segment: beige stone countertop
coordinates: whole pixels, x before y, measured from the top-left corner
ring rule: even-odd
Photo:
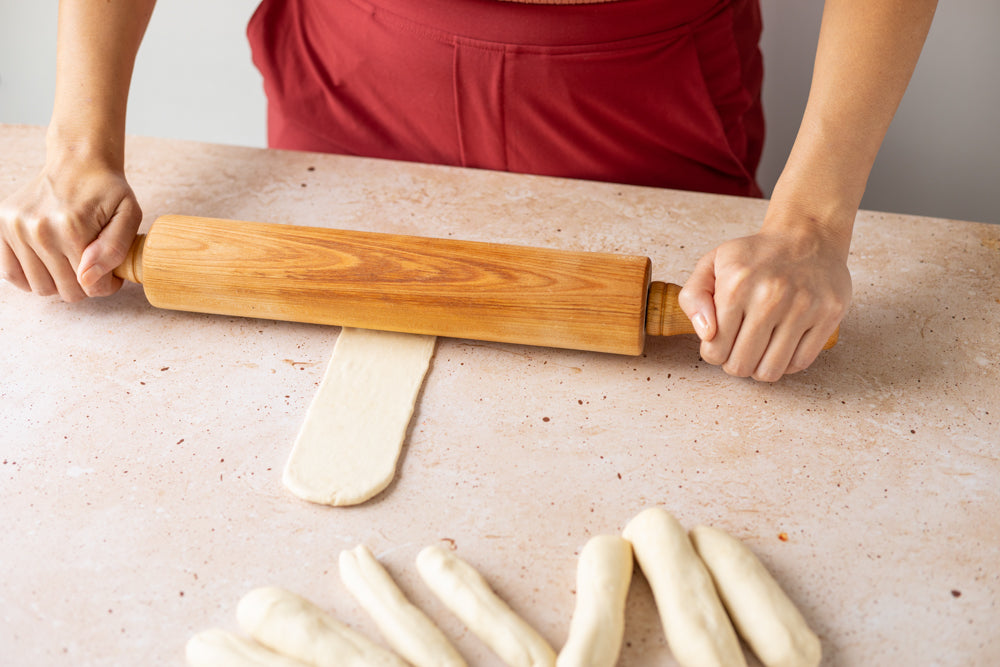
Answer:
[[[748,544],[782,584],[821,638],[827,665],[997,665],[1000,653],[1000,226],[862,211],[850,261],[856,295],[836,346],[807,371],[770,385],[733,378],[699,360],[696,339],[653,339],[639,358],[440,338],[392,486],[367,505],[337,509],[304,503],[283,489],[279,474],[334,345],[338,328],[157,310],[148,305],[139,286],[129,284],[114,296],[73,305],[0,286],[0,662],[12,665],[181,665],[188,637],[214,625],[236,631],[235,603],[254,586],[277,585],[302,594],[375,639],[378,631],[340,583],[335,562],[339,551],[366,543],[416,603],[438,621],[473,666],[499,663],[432,595],[416,574],[415,556],[426,544],[452,544],[554,647],[562,646],[573,607],[577,555],[590,535],[619,532],[630,518],[649,505],[666,507],[688,528],[705,522],[728,531]],[[126,168],[149,223],[160,214],[174,213],[649,255],[655,278],[682,283],[699,257],[723,240],[755,231],[767,204],[757,200],[392,162],[130,137]],[[622,666],[672,665],[646,581],[637,575],[630,592]],[[33,178],[44,159],[43,128],[0,125],[0,198]]]

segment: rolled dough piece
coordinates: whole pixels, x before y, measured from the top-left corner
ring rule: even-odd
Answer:
[[[556,653],[543,638],[500,599],[481,575],[471,566],[442,547],[435,545],[424,548],[418,555],[416,563],[422,579],[441,601],[476,635],[485,643],[510,667],[551,667],[555,665]]]
[[[319,388],[309,408],[284,470],[283,483],[296,495],[308,501],[331,505],[352,505],[366,501],[387,487],[392,479],[416,400],[434,348],[435,337],[344,327],[340,333],[331,359]]]
[[[193,636],[186,644],[186,659],[189,667],[312,667],[306,663],[279,654],[251,641],[221,629],[210,629]]]
[[[736,633],[715,590],[711,577],[695,551],[684,529],[672,515],[660,508],[648,508],[632,519],[625,528],[623,535],[632,545],[636,559],[651,587],[669,647],[677,662],[684,667],[702,666],[733,667],[747,665]]]
[[[750,550],[738,540],[721,530],[706,526],[700,526],[693,529],[690,534],[694,547],[711,574],[723,602],[739,633],[766,667],[814,667],[820,663],[822,651],[819,639],[810,629],[799,611],[764,566]]]
[[[417,667],[466,667],[466,662],[431,619],[409,601],[387,572],[363,544],[354,549],[341,552],[339,559],[340,576],[345,586],[376,623],[386,642],[410,663]]]
[[[576,603],[570,626],[568,639],[557,657],[556,667],[613,667],[617,663],[624,635],[625,619],[625,605],[633,569],[633,555],[630,543],[619,536],[600,535],[590,539],[580,554],[577,571]]]
[[[237,607],[237,618],[242,629],[259,642],[277,652],[317,667],[406,667],[406,663],[399,657],[333,618],[304,598],[276,587],[266,587],[253,590],[242,598]]]

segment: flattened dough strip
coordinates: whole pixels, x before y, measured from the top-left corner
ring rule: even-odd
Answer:
[[[344,327],[338,337],[334,351],[319,388],[313,400],[284,469],[283,482],[295,495],[312,502],[338,506],[362,503],[385,489],[391,481],[418,395],[434,349],[435,337]]]

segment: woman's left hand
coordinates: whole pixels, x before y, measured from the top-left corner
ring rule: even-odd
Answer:
[[[838,326],[851,301],[851,278],[846,263],[849,241],[826,237],[820,230],[801,226],[776,228],[766,226],[763,230],[753,235],[728,241],[703,257],[680,292],[679,303],[694,325],[701,339],[701,357],[710,364],[719,365],[731,375],[772,382],[810,366]]]

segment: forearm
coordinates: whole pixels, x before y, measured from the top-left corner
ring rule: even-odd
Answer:
[[[785,167],[775,188],[764,228],[786,231],[792,226],[809,225],[840,248],[846,260],[853,222],[876,156],[916,64],[932,20],[937,0],[826,0],[811,87],[802,123]]]
[[[123,167],[126,106],[135,57],[155,4],[155,0],[62,0],[59,5],[56,90],[52,117],[47,138],[50,161],[76,158],[93,159],[118,170]]]

